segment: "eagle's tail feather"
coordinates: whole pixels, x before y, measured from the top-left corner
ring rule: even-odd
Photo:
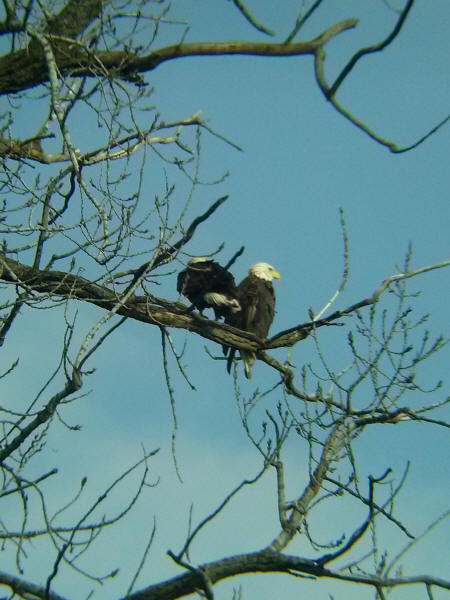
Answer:
[[[252,375],[252,367],[253,365],[256,361],[256,354],[253,352],[241,350],[240,352],[242,360],[243,360],[244,364],[245,371],[245,375],[247,379],[250,379]]]
[[[227,371],[230,375],[233,363],[236,350],[235,348],[227,347],[223,346],[224,352],[226,355],[226,350],[228,351],[229,349],[229,352],[227,360]]]

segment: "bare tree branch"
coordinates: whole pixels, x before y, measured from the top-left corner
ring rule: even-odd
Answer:
[[[401,30],[404,23],[413,5],[415,0],[408,0],[404,8],[401,12],[398,21],[390,34],[382,41],[378,43],[361,49],[357,51],[345,66],[329,89],[329,95],[334,96],[342,83],[360,59],[364,56],[384,50],[387,46],[393,42]]]
[[[4,256],[0,260],[0,279],[19,285],[25,289],[39,293],[86,301],[108,310],[114,310],[117,314],[155,325],[186,329],[220,344],[248,350],[268,349],[294,345],[309,335],[312,330],[329,324],[333,321],[358,310],[376,303],[383,292],[393,283],[433,270],[450,266],[450,261],[445,261],[409,272],[393,275],[385,280],[375,291],[373,295],[344,309],[337,311],[328,317],[320,320],[299,325],[277,334],[267,342],[260,341],[255,335],[216,321],[212,321],[190,311],[182,304],[165,301],[162,306],[145,297],[132,295],[123,303],[121,294],[76,275],[58,271],[43,271],[31,268]],[[207,213],[193,222],[182,239],[168,252],[167,256],[183,245]],[[288,370],[276,366],[277,370],[283,371],[286,377]],[[161,264],[165,258],[161,257],[157,261]],[[266,363],[270,360],[265,356]],[[271,365],[275,366],[276,360]]]
[[[274,32],[270,29],[261,24],[250,12],[243,2],[240,0],[232,0],[237,9],[238,9],[245,18],[254,28],[263,33],[273,36]]]
[[[165,299],[176,296],[176,271],[191,255],[189,243],[207,256],[216,257],[225,245],[202,230],[227,199],[226,190],[218,192],[209,208],[203,204],[208,186],[227,183],[225,160],[212,161],[216,143],[243,150],[224,133],[216,131],[195,108],[164,120],[172,107],[158,105],[157,81],[150,72],[175,59],[210,57],[313,57],[317,85],[334,109],[376,142],[397,153],[416,147],[450,120],[449,116],[414,144],[403,148],[373,131],[335,97],[362,57],[382,50],[400,37],[414,0],[404,0],[388,37],[355,53],[331,85],[326,79],[326,50],[334,50],[329,43],[357,26],[357,19],[319,25],[320,34],[306,41],[294,41],[310,16],[319,17],[326,0],[301,0],[284,43],[235,42],[225,29],[218,41],[186,43],[190,22],[171,17],[171,0],[113,3],[109,0],[3,0],[0,94],[8,95],[0,120],[0,236],[0,281],[3,293],[0,309],[0,341],[8,355],[0,377],[6,388],[0,403],[0,496],[7,504],[0,518],[1,549],[22,576],[35,543],[48,549],[39,586],[0,571],[0,583],[11,597],[66,600],[51,591],[69,571],[97,585],[116,575],[115,565],[98,574],[94,551],[97,538],[113,526],[140,517],[144,539],[140,554],[126,577],[127,600],[166,600],[194,594],[213,600],[215,582],[246,573],[284,573],[298,578],[338,580],[372,587],[377,598],[384,600],[396,586],[417,584],[431,599],[433,588],[450,589],[450,582],[428,576],[401,577],[399,562],[417,540],[403,524],[398,502],[409,466],[399,474],[389,463],[382,478],[371,477],[371,464],[358,445],[369,427],[376,431],[389,425],[401,430],[450,428],[443,412],[450,400],[442,395],[442,381],[430,382],[422,364],[446,346],[445,338],[426,331],[426,317],[413,314],[414,296],[407,291],[406,279],[449,266],[447,261],[413,270],[409,250],[402,271],[384,280],[368,297],[336,311],[334,304],[349,279],[348,236],[342,210],[343,272],[337,290],[319,311],[305,310],[310,320],[281,331],[268,340],[205,317],[183,303]],[[139,508],[139,501],[158,484],[159,474],[150,481],[149,451],[131,467],[113,474],[112,483],[98,492],[89,485],[100,462],[97,439],[83,432],[93,459],[68,493],[73,473],[64,473],[63,451],[45,461],[55,444],[69,444],[85,424],[80,389],[95,367],[93,355],[115,341],[112,335],[129,318],[157,328],[161,335],[149,337],[156,386],[165,382],[173,417],[172,450],[176,468],[175,433],[182,435],[188,408],[179,411],[177,395],[180,384],[190,393],[202,391],[191,382],[189,336],[182,335],[181,350],[168,328],[185,330],[217,344],[253,352],[270,367],[268,383],[242,382],[235,368],[233,382],[239,427],[262,464],[253,479],[240,475],[200,517],[193,518],[194,495],[187,509],[174,498],[177,510],[185,510],[190,525],[184,540],[164,542],[163,552],[175,543],[181,550],[169,553],[182,574],[154,585],[145,566],[163,529],[159,513],[147,524],[149,502]],[[194,560],[194,552],[203,552],[197,542],[233,517],[226,512],[246,493],[270,486],[275,532],[261,519],[265,548],[224,557],[218,541],[213,562],[206,554]],[[53,327],[49,353],[31,357],[34,377],[21,354],[43,340],[27,322],[29,315],[38,320],[48,309]],[[322,527],[329,505],[340,499],[358,510],[350,526]],[[414,538],[388,560],[380,520],[399,536]],[[232,0],[228,6],[264,34],[274,33],[254,16],[243,0]],[[118,490],[127,475],[136,478],[136,485],[122,503]],[[189,452],[183,456],[183,477],[189,484],[178,492],[190,495]],[[309,548],[303,557],[283,553],[297,541]],[[162,433],[170,451],[170,436],[159,421],[148,424]],[[228,259],[220,259],[228,270],[241,255],[243,246]],[[119,436],[114,464],[122,459],[124,436]],[[292,348],[309,336],[306,354]],[[64,339],[60,349],[55,342],[55,330]],[[327,338],[334,334],[334,344],[330,355]],[[185,93],[174,79],[174,94]],[[145,586],[132,594],[139,577]],[[62,499],[55,505],[54,486]],[[327,568],[339,558],[340,568]],[[161,346],[162,365],[155,359]],[[143,474],[132,471],[142,463]]]
[[[264,550],[263,551],[235,556],[205,564],[199,567],[213,584],[228,577],[238,574],[259,572],[263,573],[274,572],[292,574],[303,574],[312,575],[318,578],[327,578],[345,581],[350,581],[368,585],[375,587],[390,588],[398,586],[415,584],[432,585],[444,589],[450,589],[450,582],[440,579],[424,575],[424,576],[385,579],[367,575],[345,574],[326,569],[313,560]],[[196,588],[203,588],[201,579],[196,571],[192,571],[169,580],[143,589],[127,597],[127,600],[172,600],[183,597],[195,592]]]
[[[166,61],[186,57],[198,56],[247,55],[273,57],[311,55],[338,34],[356,26],[357,20],[348,19],[330,27],[312,41],[288,44],[280,43],[225,42],[210,43],[206,42],[179,44],[165,47],[140,57],[130,52],[118,51],[98,51],[94,53],[86,48],[82,49],[70,39],[64,40],[54,36],[50,38],[53,43],[55,56],[59,70],[74,77],[86,76],[91,77],[99,75],[99,65],[107,72],[114,71],[117,77],[132,79],[135,74],[153,70]],[[42,57],[36,51],[29,56],[25,50],[0,58],[0,95],[21,91],[35,86],[48,80],[48,74]]]
[[[53,592],[49,592],[47,596],[45,588],[26,581],[20,578],[0,571],[0,583],[10,588],[12,592],[24,598],[35,597],[43,600],[47,598],[50,600],[70,600]]]
[[[263,346],[268,349],[284,346],[290,346],[307,337],[315,326],[323,326],[352,313],[366,306],[369,306],[377,303],[380,297],[389,287],[393,283],[414,277],[433,270],[443,268],[450,266],[450,259],[439,263],[403,273],[393,275],[384,280],[376,289],[371,296],[348,307],[334,312],[328,317],[296,326],[275,335]]]

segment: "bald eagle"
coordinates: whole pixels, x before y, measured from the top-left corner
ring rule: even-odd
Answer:
[[[192,305],[201,312],[206,308],[213,308],[216,319],[233,315],[241,310],[236,285],[233,275],[226,269],[207,257],[193,257],[188,263],[186,268],[178,274],[177,283],[177,291],[188,298]]]
[[[249,270],[249,274],[239,285],[237,289],[241,310],[235,313],[229,313],[225,318],[225,322],[238,328],[253,333],[265,341],[274,317],[275,307],[275,294],[271,279],[280,279],[281,277],[274,267],[262,261],[252,266]],[[250,379],[252,366],[256,360],[255,352],[240,350],[240,354],[244,364],[246,377]],[[230,371],[235,349],[230,349],[228,361],[228,371]]]

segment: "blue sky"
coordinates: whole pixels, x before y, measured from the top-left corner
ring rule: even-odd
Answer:
[[[333,308],[342,308],[370,295],[382,280],[400,269],[410,240],[413,245],[412,269],[449,259],[449,182],[450,130],[448,125],[412,152],[394,156],[347,122],[326,103],[314,80],[312,58],[207,57],[170,61],[144,77],[155,89],[152,99],[166,121],[184,118],[200,110],[211,126],[244,149],[240,152],[214,138],[203,137],[201,176],[210,182],[229,172],[223,184],[199,188],[189,208],[187,220],[204,211],[218,196],[229,193],[229,200],[201,227],[186,250],[194,255],[213,252],[222,241],[226,247],[218,259],[225,263],[243,243],[247,248],[232,270],[239,281],[255,261],[266,261],[277,267],[283,278],[276,284],[277,310],[273,333],[307,320],[309,307],[318,313],[339,286],[343,265],[342,236],[339,223],[339,206],[344,209],[350,244],[350,280]],[[224,362],[211,360],[204,348],[219,356],[222,351],[212,343],[181,331],[171,332],[178,347],[188,343],[184,360],[197,391],[190,390],[171,364],[178,414],[177,455],[184,482],[177,481],[170,450],[172,419],[170,404],[161,373],[160,333],[156,329],[137,322],[125,322],[92,359],[93,374],[84,383],[92,393],[65,408],[64,419],[82,425],[81,433],[70,432],[55,422],[48,436],[47,453],[28,466],[30,475],[57,466],[61,473],[47,486],[55,509],[70,500],[77,488],[69,480],[88,476],[85,507],[121,472],[141,456],[141,448],[162,450],[150,461],[152,476],[160,484],[145,493],[129,520],[101,536],[85,564],[101,573],[120,565],[120,575],[96,591],[96,599],[123,595],[156,518],[156,538],[136,588],[153,583],[180,572],[164,553],[181,548],[188,526],[189,506],[194,503],[194,524],[215,508],[242,479],[256,475],[261,460],[242,431],[231,378],[226,375]],[[445,0],[419,0],[399,37],[386,51],[361,61],[342,86],[337,98],[377,132],[404,146],[413,143],[447,115],[450,104],[448,24],[450,9]],[[448,464],[442,459],[449,444],[446,430],[406,423],[370,430],[359,442],[362,474],[378,474],[391,465],[398,480],[409,458],[412,462],[408,485],[396,506],[415,534],[448,507],[449,487]],[[244,491],[194,545],[192,559],[195,564],[265,546],[277,532],[274,478],[270,472],[253,488]],[[301,38],[310,39],[338,20],[358,16],[361,24],[327,45],[327,73],[330,81],[356,49],[386,37],[396,18],[383,1],[343,1],[326,3],[306,25]],[[61,312],[40,311],[38,322],[29,310],[10,340],[12,357],[27,343],[28,353],[21,360],[28,377],[12,379],[6,394],[15,394],[25,406],[56,363],[62,340]],[[185,41],[246,39],[266,41],[245,22],[230,2],[184,0],[173,4],[172,15],[191,23]],[[301,581],[286,576],[258,575],[220,584],[216,592],[217,600],[232,598],[232,587],[243,584],[243,598],[292,600],[299,597],[372,598],[372,591],[324,582]],[[410,290],[423,292],[414,302],[419,314],[431,313],[427,326],[434,334],[448,334],[449,270],[438,270],[411,281]],[[407,573],[425,572],[445,577],[447,524],[416,547],[405,561]],[[365,514],[355,505],[338,501],[330,504],[325,522],[313,522],[318,536],[324,543],[359,525]],[[266,0],[246,3],[262,22],[271,26],[281,41],[292,27],[300,2],[292,0],[280,4]],[[287,445],[288,494],[298,494],[307,474],[307,447],[298,443]],[[349,357],[344,330],[335,327],[318,333],[322,348],[333,365],[344,367]],[[278,377],[260,362],[250,383],[239,373],[240,392],[248,397],[275,384]],[[41,584],[51,562],[43,544],[37,543],[23,577]],[[55,590],[70,597],[85,597],[92,586],[71,573],[56,577]],[[449,352],[445,350],[424,366],[423,376],[429,387],[448,372]],[[150,199],[163,188],[161,167],[151,156],[145,171],[145,191]],[[79,338],[102,316],[97,308],[77,305]],[[295,347],[292,358],[296,365],[318,364],[312,339]],[[81,127],[73,132],[74,142],[86,151],[97,145],[97,131]],[[176,301],[176,273],[164,279],[156,294]],[[114,513],[133,492],[129,481],[103,510]],[[380,528],[395,553],[406,540],[385,524]],[[259,427],[265,407],[274,407],[281,397],[277,391],[255,413],[255,427]],[[182,29],[174,27],[160,37],[158,45],[175,42]],[[394,598],[423,599],[422,589],[400,590]],[[179,180],[174,202],[183,204],[188,188]],[[301,540],[287,550],[310,555]],[[444,388],[433,397],[436,402],[446,397]],[[284,361],[287,352],[280,349],[273,354]],[[17,125],[19,133],[28,126],[26,121]],[[424,400],[411,396],[412,407]]]

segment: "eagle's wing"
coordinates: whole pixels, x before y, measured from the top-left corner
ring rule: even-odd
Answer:
[[[177,285],[176,289],[179,294],[183,294],[184,292],[184,288],[185,280],[187,275],[187,271],[186,269],[179,272],[177,278]]]
[[[246,299],[244,307],[244,313],[243,318],[244,324],[243,329],[247,331],[253,332],[257,321],[259,309],[259,298],[257,286],[254,283],[250,282],[245,291],[246,293]]]

